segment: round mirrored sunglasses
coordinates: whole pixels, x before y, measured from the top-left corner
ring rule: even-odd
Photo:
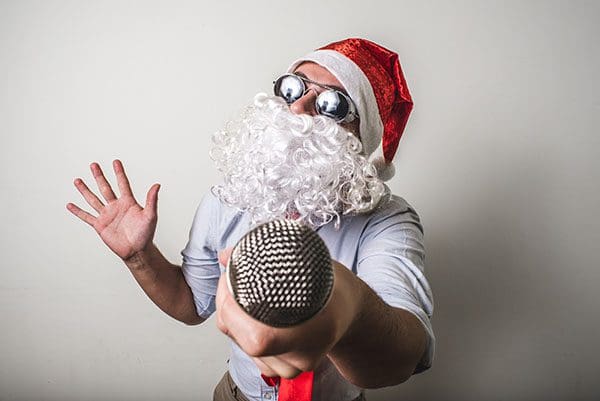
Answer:
[[[354,104],[350,97],[337,89],[315,82],[307,78],[293,74],[284,74],[274,82],[274,94],[284,99],[288,104],[292,104],[306,94],[308,90],[307,84],[311,84],[326,89],[318,94],[315,100],[315,108],[318,114],[329,117],[340,123],[347,123],[359,118]]]

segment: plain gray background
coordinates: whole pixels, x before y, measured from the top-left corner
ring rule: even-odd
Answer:
[[[416,105],[397,153],[397,174],[389,185],[417,208],[426,227],[427,271],[435,296],[434,327],[438,338],[434,368],[400,386],[368,392],[370,400],[591,400],[600,396],[598,336],[600,207],[599,2],[496,1],[427,2],[335,1],[170,2],[0,1],[1,264],[0,277],[0,400],[209,400],[213,386],[226,368],[228,340],[216,330],[213,318],[201,326],[187,327],[164,315],[148,300],[119,260],[103,245],[92,230],[65,211],[67,201],[83,202],[71,183],[76,176],[90,180],[89,163],[97,160],[108,169],[113,158],[123,159],[139,201],[153,182],[161,182],[158,230],[155,241],[172,262],[179,262],[198,200],[219,178],[208,156],[211,134],[239,113],[257,91],[271,91],[272,81],[292,60],[321,45],[350,36],[367,37],[398,51]]]

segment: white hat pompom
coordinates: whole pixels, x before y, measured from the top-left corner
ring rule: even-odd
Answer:
[[[383,182],[388,181],[394,176],[395,172],[395,165],[391,162],[386,162],[383,156],[378,156],[371,161],[373,165],[377,171],[378,176]]]

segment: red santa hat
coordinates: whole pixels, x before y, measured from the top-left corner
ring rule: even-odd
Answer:
[[[413,105],[411,97],[396,53],[365,39],[351,38],[329,44],[295,61],[287,71],[292,72],[303,62],[312,61],[324,67],[334,75],[344,87],[355,104],[360,118],[359,130],[364,153],[369,157],[381,146],[382,154],[372,158],[380,178],[385,181],[390,179],[395,173],[393,159]]]

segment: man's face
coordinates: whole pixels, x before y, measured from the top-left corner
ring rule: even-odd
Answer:
[[[343,214],[367,212],[376,206],[385,189],[373,166],[362,153],[362,147],[358,135],[358,118],[347,124],[338,124],[333,118],[317,113],[315,102],[318,95],[325,90],[321,85],[325,85],[341,92],[346,92],[339,81],[326,69],[314,63],[307,62],[302,64],[295,70],[295,74],[302,75],[313,83],[306,82],[306,93],[289,105],[282,97],[258,94],[238,121],[231,122],[213,136],[214,147],[211,151],[211,156],[224,177],[222,184],[213,187],[213,193],[226,204],[248,212],[252,217],[253,222],[258,223],[278,218],[294,218],[312,226],[319,226],[334,220],[338,225]]]
[[[326,86],[332,87],[346,94],[348,94],[338,79],[325,68],[320,65],[313,62],[304,62],[297,67],[294,73]],[[318,95],[325,89],[309,83],[307,85],[308,92],[299,99],[290,105],[291,112],[295,114],[306,114],[314,116],[318,114],[315,107],[315,102]],[[359,119],[354,119],[352,122],[340,124],[341,126],[350,131],[360,138],[359,133]]]

